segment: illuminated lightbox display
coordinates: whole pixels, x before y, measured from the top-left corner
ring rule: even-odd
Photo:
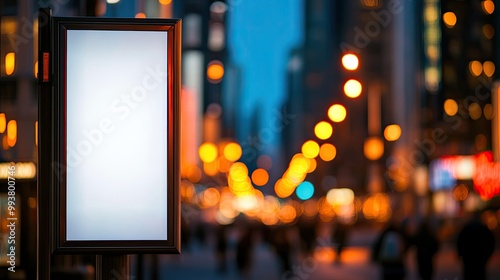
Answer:
[[[179,235],[178,98],[180,86],[180,20],[69,18],[52,18],[54,35],[51,41],[53,45],[54,96],[51,120],[55,125],[49,136],[41,134],[41,149],[50,147],[42,141],[50,138],[54,152],[52,163],[54,188],[53,199],[56,204],[49,207],[56,218],[52,226],[55,237],[55,251],[100,253],[109,252],[132,253],[155,252],[180,252]],[[40,132],[52,129],[41,118]],[[49,108],[39,108],[43,111]]]
[[[66,203],[67,240],[167,240],[167,200],[166,189],[157,186],[167,186],[165,173],[167,169],[167,52],[167,32],[139,31],[67,30],[67,77],[66,110],[67,148],[66,161],[68,165]]]

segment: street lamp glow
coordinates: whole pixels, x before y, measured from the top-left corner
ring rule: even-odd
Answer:
[[[215,161],[218,155],[217,147],[216,145],[212,143],[206,142],[201,145],[199,149],[199,155],[201,160],[206,163]]]
[[[384,144],[381,138],[377,137],[369,137],[365,140],[364,145],[364,154],[367,159],[372,160],[378,160],[383,155],[384,151]]]
[[[480,75],[481,74],[483,70],[483,66],[482,65],[479,61],[475,60],[469,63],[469,69],[472,75],[476,77]]]
[[[336,149],[334,145],[329,143],[323,143],[320,148],[319,155],[322,160],[326,162],[333,160],[336,156]]]
[[[15,53],[11,52],[9,53],[7,53],[5,57],[5,69],[6,75],[10,75],[14,72],[15,68]]]
[[[452,99],[446,99],[444,103],[444,109],[445,113],[449,116],[454,116],[458,111],[458,105],[456,101]]]
[[[6,117],[5,113],[0,113],[0,133],[3,133],[6,129],[7,122],[6,121]]]
[[[302,146],[302,153],[305,157],[310,158],[315,158],[319,153],[319,147],[318,143],[312,140],[307,140]]]
[[[392,124],[387,126],[384,131],[384,136],[387,141],[395,141],[399,139],[401,135],[401,128],[400,126],[396,124]]]
[[[207,70],[207,75],[208,79],[210,82],[215,84],[220,82],[224,75],[224,68],[223,63],[217,60],[214,60],[209,63]]]
[[[443,21],[448,28],[453,28],[457,22],[457,18],[455,14],[452,12],[447,12],[443,14]]]
[[[241,146],[237,143],[233,142],[231,142],[224,147],[223,152],[224,157],[230,161],[236,161],[240,158],[242,154],[242,150]]]
[[[252,177],[252,182],[257,186],[263,186],[268,183],[269,177],[268,173],[265,169],[259,168],[252,172],[251,179]]]
[[[495,70],[495,64],[491,61],[485,61],[483,64],[483,70],[484,74],[488,77],[490,77],[494,74]]]
[[[322,121],[318,123],[317,123],[314,129],[314,130],[316,137],[322,140],[324,140],[330,138],[333,132],[333,128],[331,124],[327,122],[323,121]]]
[[[359,61],[358,57],[354,54],[345,54],[342,58],[342,65],[343,65],[345,69],[352,71],[357,69],[359,65]]]
[[[334,122],[341,122],[346,118],[347,112],[345,107],[339,104],[335,104],[331,106],[328,111],[328,117]]]
[[[360,82],[354,79],[349,79],[344,85],[344,92],[347,97],[352,98],[356,98],[361,95],[362,90],[362,86]]]
[[[481,2],[482,8],[485,14],[491,14],[493,13],[495,9],[495,5],[493,1],[489,0],[486,0]]]

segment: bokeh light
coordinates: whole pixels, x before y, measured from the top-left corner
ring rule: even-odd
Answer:
[[[327,162],[333,160],[336,156],[337,151],[334,145],[329,143],[323,143],[320,148],[319,155],[322,160]]]
[[[392,125],[388,125],[384,130],[384,136],[387,141],[395,141],[399,139],[401,135],[402,131],[400,126],[396,124],[390,124]]]
[[[6,75],[12,75],[15,69],[15,64],[16,60],[15,53],[11,52],[10,52],[6,54],[5,59],[5,71]]]
[[[495,71],[495,64],[491,61],[485,61],[483,64],[483,70],[484,74],[488,77],[492,77]]]
[[[222,79],[224,75],[224,68],[223,63],[217,60],[215,60],[210,62],[207,68],[207,77],[209,81],[210,82],[216,84],[214,83],[219,83]]]
[[[0,113],[0,133],[3,133],[6,129],[7,122],[6,121],[6,117],[5,113]]]
[[[357,56],[354,54],[344,54],[342,58],[342,64],[346,70],[355,70],[357,69],[359,64],[359,60]]]
[[[315,158],[319,153],[319,144],[316,142],[312,140],[307,140],[302,146],[302,153],[305,157],[310,158]]]
[[[354,98],[359,97],[362,91],[362,86],[360,82],[354,79],[349,79],[344,85],[344,92],[346,96],[350,98]]]
[[[312,183],[308,181],[303,181],[296,189],[296,194],[299,199],[303,200],[307,200],[311,198],[314,194],[314,187]]]
[[[258,168],[252,172],[251,178],[253,183],[258,186],[262,186],[266,185],[269,179],[269,175],[267,171],[266,170],[262,168]]]
[[[458,110],[458,105],[456,101],[452,99],[446,99],[444,103],[444,109],[445,113],[449,116],[453,116],[457,114]]]
[[[457,19],[456,15],[452,12],[447,12],[443,14],[443,21],[447,27],[451,29],[452,28],[456,25],[457,21]]]
[[[216,145],[215,144],[208,142],[204,142],[199,148],[198,152],[201,160],[206,163],[208,162],[212,162],[216,160],[218,155],[218,150]]]
[[[270,156],[268,155],[260,155],[257,159],[257,166],[266,170],[270,170],[272,167],[272,160]]]
[[[322,139],[320,140],[325,140],[331,137],[331,136],[333,132],[333,128],[331,124],[327,122],[323,121],[321,121],[316,124],[314,128],[314,132],[317,138]]]
[[[480,75],[481,74],[483,70],[483,67],[480,61],[474,60],[469,63],[469,69],[472,75],[476,77]]]
[[[237,143],[233,142],[226,144],[223,150],[223,153],[224,157],[230,161],[236,161],[240,158],[242,154],[242,150],[241,146]]]
[[[482,115],[482,111],[481,106],[477,103],[471,103],[468,108],[469,114],[472,119],[475,120],[479,119]]]
[[[347,113],[346,109],[343,105],[337,104],[333,104],[328,110],[328,116],[331,121],[336,122],[343,122],[346,117]]]
[[[364,154],[367,159],[372,160],[376,160],[383,156],[384,150],[384,144],[381,138],[377,137],[369,137],[365,140],[364,145]]]
[[[482,10],[483,8],[484,13],[489,15],[493,13],[495,9],[495,5],[493,1],[491,0],[481,1]]]

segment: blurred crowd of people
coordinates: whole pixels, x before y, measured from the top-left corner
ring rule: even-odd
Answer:
[[[229,264],[236,268],[242,279],[247,279],[251,268],[254,250],[258,244],[263,244],[269,247],[274,253],[281,266],[283,276],[287,273],[293,274],[292,267],[306,258],[314,256],[314,250],[320,246],[327,246],[335,250],[334,265],[341,265],[341,256],[343,250],[349,242],[349,238],[353,225],[345,224],[335,220],[328,224],[328,237],[318,232],[320,221],[313,219],[300,219],[295,225],[268,226],[246,219],[242,216],[232,225],[218,225],[199,223],[195,225],[184,224],[182,228],[184,250],[188,251],[194,238],[201,244],[208,245],[209,241],[208,235],[212,234],[214,252],[217,262],[217,272],[223,275],[227,272]],[[373,231],[377,236],[371,247],[371,261],[379,265],[381,274],[379,279],[404,279],[408,275],[407,260],[408,250],[413,249],[419,278],[423,280],[433,279],[435,272],[435,257],[444,241],[438,235],[439,223],[436,219],[426,218],[410,225],[408,220],[391,220],[380,230]],[[469,279],[478,280],[487,279],[486,266],[495,249],[495,235],[481,220],[479,211],[465,219],[451,240],[461,262],[463,279]],[[233,257],[227,256],[230,250],[234,252]]]

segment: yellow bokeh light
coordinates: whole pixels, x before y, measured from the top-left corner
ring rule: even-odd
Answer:
[[[474,60],[469,63],[469,69],[472,75],[476,77],[480,75],[482,71],[483,71],[481,62]]]
[[[15,59],[16,61],[15,53],[11,52],[9,53],[7,53],[5,57],[5,69],[6,75],[10,75],[14,72],[15,68]]]
[[[167,5],[171,4],[172,0],[159,0],[159,3],[163,5]]]
[[[331,136],[333,132],[333,128],[331,124],[327,122],[323,121],[321,121],[315,125],[314,132],[317,138],[322,139],[320,140],[325,140],[331,137]]]
[[[456,25],[457,21],[457,19],[456,15],[452,12],[447,12],[443,14],[443,21],[448,28],[452,28]]]
[[[230,143],[229,143],[224,147],[223,152],[224,157],[230,161],[236,161],[240,158],[242,154],[242,150],[241,146],[238,143],[232,142]]]
[[[471,103],[468,108],[469,114],[473,120],[476,120],[480,118],[482,114],[482,110],[480,105],[477,103]]]
[[[367,159],[372,160],[376,160],[383,156],[384,150],[384,144],[381,138],[377,137],[369,137],[365,140],[364,145],[364,154]]]
[[[454,116],[458,111],[458,105],[456,101],[452,99],[446,99],[444,103],[444,109],[445,113],[449,116]]]
[[[329,143],[325,143],[321,145],[319,155],[322,160],[327,162],[333,160],[336,156],[336,149],[334,145]]]
[[[252,172],[251,178],[253,183],[258,186],[263,186],[267,183],[269,179],[269,175],[267,171],[265,169],[259,168]]]
[[[342,64],[346,70],[355,70],[357,69],[359,65],[359,61],[358,57],[354,54],[345,54],[342,58]]]
[[[232,180],[237,181],[244,181],[248,179],[248,169],[246,165],[244,163],[240,162],[235,162],[237,163],[232,164],[229,170],[229,174]]]
[[[307,158],[308,162],[308,166],[307,173],[311,173],[315,171],[317,166],[317,162],[316,159],[312,158]]]
[[[212,162],[216,160],[218,156],[218,150],[216,145],[212,143],[208,142],[202,144],[199,148],[199,155],[201,160],[206,163],[208,162]]]
[[[36,121],[35,124],[35,145],[38,146],[38,121]]]
[[[350,98],[354,98],[359,97],[362,91],[362,86],[360,82],[354,79],[349,79],[344,85],[344,92],[346,96]]]
[[[38,61],[36,61],[34,65],[34,74],[35,78],[38,78]]]
[[[3,133],[6,129],[7,124],[6,120],[6,116],[5,113],[0,113],[0,133]]]
[[[384,136],[387,141],[395,141],[399,139],[401,135],[402,131],[400,126],[396,124],[392,124],[387,126],[384,131]]]
[[[488,14],[492,14],[493,13],[495,9],[495,5],[493,1],[489,0],[486,0],[481,2],[482,10],[483,8],[484,13]]]
[[[346,117],[347,113],[346,109],[343,105],[337,104],[333,104],[328,110],[328,118],[334,122],[342,122]]]
[[[319,153],[319,144],[316,142],[312,140],[307,140],[302,146],[302,153],[305,157],[310,158],[315,158]]]
[[[493,75],[495,71],[495,64],[491,61],[485,61],[483,64],[483,71],[486,76],[489,77],[493,76]]]
[[[209,63],[207,70],[207,76],[210,82],[212,83],[216,83],[220,82],[224,75],[224,67],[222,63],[220,61],[216,60]]]

